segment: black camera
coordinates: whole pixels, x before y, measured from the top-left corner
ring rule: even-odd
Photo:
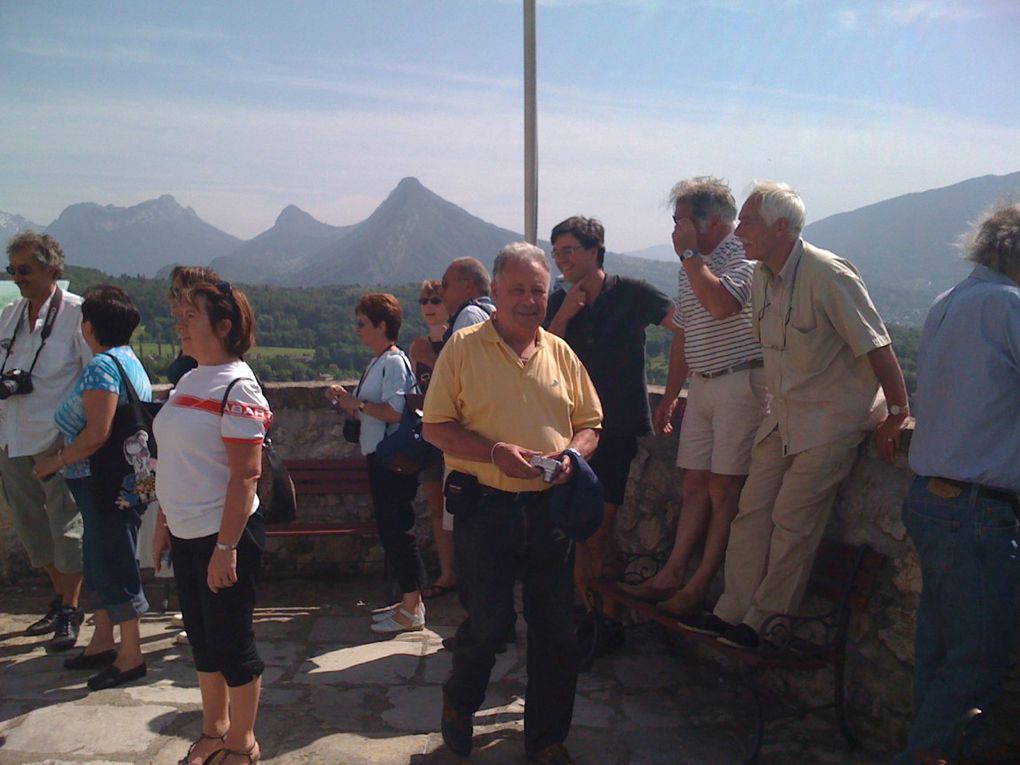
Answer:
[[[30,372],[19,369],[14,369],[0,374],[0,400],[4,400],[15,395],[24,395],[33,392],[33,385]]]

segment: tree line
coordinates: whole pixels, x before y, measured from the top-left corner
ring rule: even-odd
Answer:
[[[417,301],[420,285],[416,283],[392,286],[337,285],[314,288],[303,288],[259,285],[242,286],[252,303],[256,317],[256,345],[248,360],[265,381],[288,381],[313,380],[325,376],[341,379],[358,378],[367,361],[367,351],[356,338],[354,308],[360,296],[368,292],[385,291],[396,295],[404,310],[404,321],[398,344],[407,349],[412,340],[426,331]],[[167,280],[127,276],[111,277],[97,270],[70,266],[66,270],[73,291],[79,294],[95,284],[110,283],[120,286],[130,294],[142,316],[142,331],[136,336],[136,343],[145,342],[141,359],[152,379],[163,380],[163,371],[179,350],[177,333],[168,309]],[[671,335],[659,326],[648,331],[647,366],[649,383],[662,385],[666,383]],[[916,385],[916,357],[919,332],[912,328],[890,325],[889,329],[911,395]],[[279,355],[259,354],[260,347],[307,349],[303,355]]]

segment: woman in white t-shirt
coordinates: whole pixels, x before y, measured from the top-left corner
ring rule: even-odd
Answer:
[[[415,517],[413,503],[418,488],[418,474],[399,474],[388,469],[376,459],[376,448],[386,434],[394,432],[398,427],[405,404],[404,395],[415,387],[409,360],[396,345],[402,318],[401,304],[392,294],[372,293],[361,297],[356,307],[357,332],[360,342],[371,350],[372,357],[354,395],[338,384],[328,387],[325,395],[333,404],[361,422],[359,446],[367,459],[373,506],[380,537],[388,565],[401,589],[401,600],[375,614],[371,628],[375,633],[388,634],[424,629],[425,613],[421,592],[423,567],[414,531]]]
[[[154,434],[159,448],[156,490],[161,509],[153,544],[153,557],[157,562],[168,547],[172,550],[175,579],[184,621],[198,673],[203,709],[203,726],[200,738],[190,747],[181,765],[203,765],[218,750],[217,765],[254,764],[261,755],[254,731],[264,665],[255,647],[253,624],[256,583],[265,539],[264,522],[258,511],[256,486],[261,470],[262,444],[272,416],[255,376],[241,357],[254,343],[254,317],[246,295],[224,282],[196,284],[182,294],[175,317],[184,353],[195,358],[199,365],[181,378],[154,422]]]

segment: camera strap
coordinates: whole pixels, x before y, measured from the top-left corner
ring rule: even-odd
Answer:
[[[37,362],[40,352],[51,334],[62,302],[63,294],[58,285],[52,294],[41,332],[41,343],[35,354],[31,365],[27,371],[30,375]],[[4,359],[0,367],[0,374],[4,373],[20,329],[21,324],[28,321],[29,302],[26,301],[11,338],[7,345]]]

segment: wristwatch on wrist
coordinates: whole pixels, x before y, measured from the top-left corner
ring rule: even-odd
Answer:
[[[897,416],[909,413],[909,405],[901,406],[893,404],[887,406],[889,414],[893,416]]]
[[[229,544],[217,541],[215,544],[216,549],[223,551],[235,551],[238,547],[238,543]]]
[[[679,255],[680,262],[682,263],[689,259],[699,255],[697,251],[690,249],[686,249]]]

